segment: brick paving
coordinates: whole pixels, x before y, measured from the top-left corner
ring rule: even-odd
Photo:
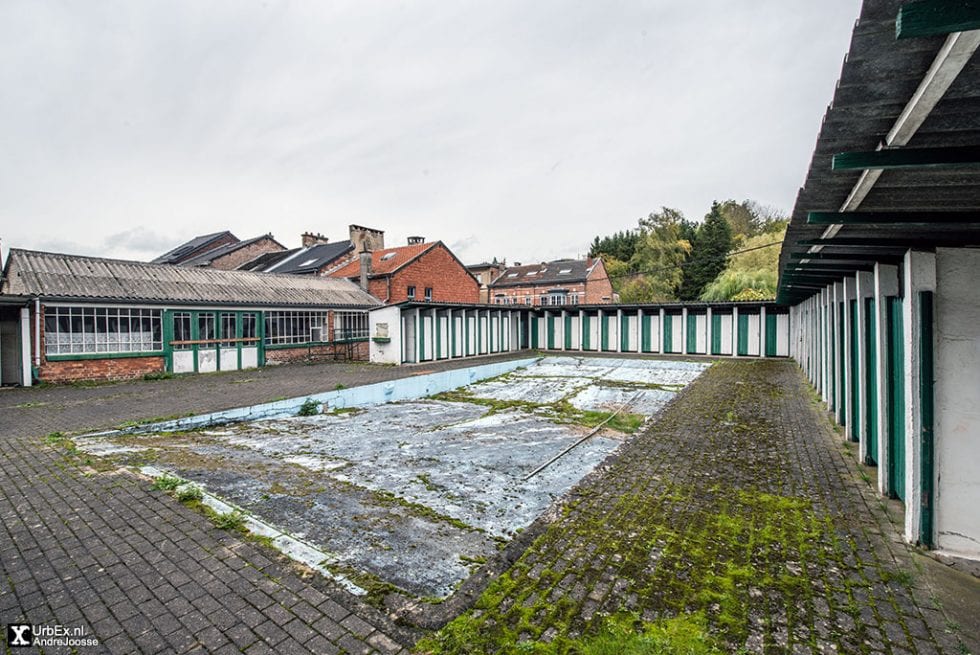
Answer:
[[[566,498],[563,506],[513,565],[489,585],[474,607],[421,644],[430,653],[535,652],[530,642],[552,642],[546,653],[582,652],[581,642],[614,625],[608,616],[625,614],[650,624],[690,616],[723,652],[920,654],[965,652],[953,627],[937,604],[908,547],[900,540],[894,505],[880,499],[860,473],[873,470],[855,464],[854,446],[845,444],[791,362],[727,361],[716,364],[674,399],[652,426],[586,478]]]
[[[631,610],[649,621],[680,610],[704,609],[712,631],[753,652],[958,653],[961,645],[915,573],[915,566],[885,505],[862,479],[852,451],[832,429],[792,363],[728,361],[713,367],[669,406],[652,428],[632,439],[617,457],[586,478],[515,565],[487,589],[495,599],[451,623],[436,646],[450,653],[455,649],[445,638],[460,621],[468,622],[471,652],[480,652],[477,641],[491,637],[488,653],[520,639],[559,640],[585,633],[607,612]],[[475,363],[471,361],[403,368],[329,363],[88,388],[60,387],[0,391],[0,624],[22,621],[87,627],[101,640],[104,652],[407,653],[421,632],[400,625],[319,577],[308,577],[264,548],[213,526],[207,519],[132,476],[88,470],[45,442],[44,434],[106,428],[125,422],[229,408]],[[698,559],[740,558],[717,534],[723,516],[761,521],[767,512],[802,525],[798,541],[787,531],[785,549],[751,564],[780,584],[752,584],[734,577],[739,603],[728,609],[723,598],[690,596],[677,581],[690,580],[711,591],[724,576],[713,565],[700,571]],[[703,553],[670,552],[678,544],[697,544]],[[739,526],[727,535],[737,544]],[[779,498],[802,499],[781,506]]]
[[[413,643],[418,633],[394,625],[387,617],[318,577],[305,579],[298,570],[261,547],[213,526],[203,515],[187,509],[165,493],[150,490],[148,483],[126,474],[102,473],[79,465],[43,438],[53,432],[76,433],[115,426],[127,422],[213,411],[323,391],[479,363],[484,359],[401,368],[330,362],[147,382],[137,381],[91,387],[63,386],[0,390],[0,624],[23,622],[83,627],[99,639],[106,653],[400,653]]]

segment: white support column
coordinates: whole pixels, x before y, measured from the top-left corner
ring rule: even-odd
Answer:
[[[905,298],[903,308],[905,331],[904,365],[905,371],[905,486],[905,539],[912,544],[918,542],[921,536],[922,490],[921,469],[922,455],[921,448],[922,410],[919,395],[921,380],[920,370],[921,360],[921,330],[919,318],[920,308],[919,293],[923,291],[936,291],[936,255],[931,252],[907,251],[903,266]]]
[[[738,343],[739,322],[738,307],[733,305],[732,322],[732,340],[731,357],[737,357]]]
[[[637,350],[638,354],[643,354],[644,350],[643,345],[643,336],[644,320],[645,314],[643,309],[639,307],[637,314]]]
[[[880,493],[885,496],[891,491],[887,475],[890,459],[888,440],[889,429],[888,422],[888,373],[887,362],[889,345],[887,337],[887,298],[897,296],[899,292],[898,266],[875,263],[875,308],[877,315],[877,333],[876,348],[878,391],[878,453],[876,458],[879,470],[878,487]]]
[[[712,325],[713,311],[711,306],[709,305],[706,311],[705,341],[705,355],[709,357],[712,353]]]
[[[585,320],[584,322],[585,311],[581,309],[578,311],[579,317],[579,332],[578,351],[584,351],[584,345],[586,337],[585,328]]]
[[[856,385],[860,408],[858,420],[859,424],[858,461],[864,464],[869,454],[868,450],[869,442],[869,413],[867,381],[868,377],[868,349],[867,336],[869,319],[865,299],[874,297],[874,274],[869,272],[861,271],[856,274],[855,295],[857,306],[857,328],[858,344],[857,377]],[[876,453],[871,453],[872,457],[876,457]]]
[[[618,354],[622,352],[622,325],[623,313],[621,309],[617,309],[617,319],[615,341],[616,345],[615,350]]]
[[[757,338],[759,358],[764,358],[765,356],[766,332],[767,334],[765,322],[766,314],[765,307],[760,305],[758,316],[759,332]]]
[[[853,340],[854,330],[852,325],[853,319],[850,304],[856,297],[856,278],[845,278],[843,285],[843,314],[844,332],[843,336],[844,352],[843,388],[845,436],[849,441],[855,441],[853,425],[855,419],[854,392],[856,381],[852,374],[854,369],[853,354]]]
[[[830,346],[829,333],[829,328],[830,318],[829,318],[831,287],[826,287],[821,293],[821,328],[820,349],[821,371],[821,395],[825,404],[829,409],[831,401],[830,396],[830,388],[829,350]]]
[[[687,338],[688,310],[686,306],[682,308],[681,344],[681,348],[680,350],[682,354],[687,354],[688,349]]]
[[[28,387],[32,385],[33,378],[31,364],[32,347],[30,310],[26,307],[20,309],[21,329],[21,346],[22,360],[21,364],[22,376],[22,385]]]
[[[659,328],[659,353],[662,355],[666,353],[665,334],[666,333],[665,326],[665,322],[666,314],[665,310],[662,306],[659,310],[659,319],[660,323]]]
[[[597,316],[597,338],[598,342],[596,345],[596,352],[603,352],[603,347],[602,338],[605,314],[604,310],[600,309],[599,308]]]

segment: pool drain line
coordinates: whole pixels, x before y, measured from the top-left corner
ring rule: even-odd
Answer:
[[[628,407],[632,405],[640,396],[643,393],[640,391],[599,424],[591,431],[580,439],[559,453],[524,477],[522,481],[526,481],[533,477],[575,448],[580,445],[600,431],[604,426]]]

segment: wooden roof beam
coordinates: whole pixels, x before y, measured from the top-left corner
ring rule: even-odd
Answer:
[[[960,211],[892,212],[888,211],[872,212],[826,212],[812,211],[808,212],[807,223],[817,225],[864,225],[887,224],[919,224],[928,225],[940,223],[957,224],[969,224],[980,223],[980,211]]]

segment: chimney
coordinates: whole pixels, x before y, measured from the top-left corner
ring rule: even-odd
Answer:
[[[316,245],[325,244],[329,242],[329,239],[322,234],[318,233],[306,232],[301,235],[302,247],[307,248]]]
[[[359,266],[360,278],[360,285],[366,292],[368,289],[368,280],[372,273],[372,253],[368,251],[362,251],[359,256],[360,258]]]
[[[421,244],[425,242],[424,236],[409,236],[407,241],[408,245],[416,245]]]
[[[384,231],[352,224],[349,227],[349,238],[354,247],[354,252],[358,253],[366,251],[380,250],[384,249]]]

